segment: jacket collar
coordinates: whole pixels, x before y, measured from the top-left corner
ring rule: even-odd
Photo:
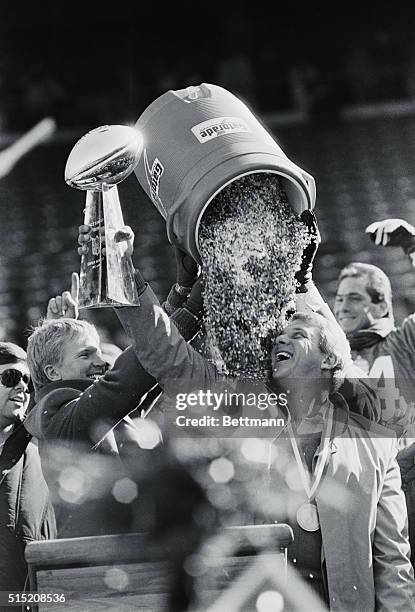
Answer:
[[[347,337],[350,343],[352,350],[361,350],[365,348],[369,348],[381,340],[387,337],[394,328],[394,323],[393,318],[386,317],[386,318],[377,319],[369,328],[359,330],[355,332],[348,334]]]
[[[57,389],[65,388],[69,388],[76,389],[83,392],[94,383],[89,379],[71,379],[69,380],[62,380],[49,383],[45,385],[39,389],[35,391],[35,401],[38,402],[42,399],[49,393]]]

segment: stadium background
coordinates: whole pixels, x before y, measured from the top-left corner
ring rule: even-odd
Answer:
[[[328,302],[332,302],[339,268],[353,260],[371,262],[383,268],[392,279],[397,322],[414,310],[415,272],[398,248],[377,249],[363,232],[367,223],[389,217],[402,217],[415,224],[415,5],[404,2],[390,4],[318,2],[303,10],[274,3],[270,12],[265,4],[254,8],[234,3],[211,3],[202,10],[189,3],[161,10],[140,7],[127,2],[107,13],[99,5],[75,3],[67,6],[45,2],[40,7],[6,3],[0,23],[0,149],[45,116],[54,117],[59,128],[51,140],[25,156],[9,175],[0,180],[0,338],[24,342],[24,330],[44,314],[48,298],[67,288],[72,270],[79,270],[76,239],[84,204],[84,194],[66,186],[62,176],[67,157],[76,140],[89,130],[103,124],[134,123],[146,106],[163,92],[205,82],[220,84],[241,96],[270,129],[288,156],[317,178],[317,212],[323,240],[316,262],[315,278]],[[136,232],[135,261],[160,298],[166,294],[174,277],[174,262],[161,217],[144,194],[133,175],[119,187],[125,220]],[[112,313],[106,309],[86,315],[108,330],[110,337],[122,346],[125,340]]]

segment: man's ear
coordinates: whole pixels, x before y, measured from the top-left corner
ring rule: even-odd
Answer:
[[[372,303],[370,306],[370,311],[373,317],[376,319],[382,318],[386,316],[388,312],[388,307],[387,303],[383,300],[381,302],[377,303]]]
[[[53,365],[46,365],[44,368],[44,372],[47,377],[51,382],[61,380],[61,374],[57,371]]]
[[[324,356],[321,362],[321,370],[333,370],[337,364],[337,358],[334,354],[330,353],[325,355]]]

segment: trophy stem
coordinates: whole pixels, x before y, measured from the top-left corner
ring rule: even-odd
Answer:
[[[103,183],[103,209],[105,224],[106,262],[106,296],[107,300],[118,305],[136,305],[139,303],[135,281],[134,268],[130,257],[126,254],[127,250],[127,245],[124,241],[120,242],[115,242],[115,233],[124,226],[124,221],[121,208],[117,185],[109,186]]]
[[[135,283],[134,268],[130,257],[126,255],[127,247],[125,242],[115,242],[115,233],[124,226],[124,222],[117,187],[103,183],[101,191],[87,191],[84,224],[91,226],[91,238],[88,253],[81,257],[79,308],[96,308],[112,306],[129,306],[138,304],[138,297]],[[105,245],[105,255],[103,255],[102,250]],[[103,238],[105,232],[105,244]]]
[[[87,191],[84,219],[84,224],[91,226],[91,240],[88,253],[81,256],[79,307],[83,308],[98,307],[101,301],[102,291],[104,285],[103,272],[105,273],[105,259],[102,253],[102,229],[104,225],[103,198],[101,192],[95,191]]]

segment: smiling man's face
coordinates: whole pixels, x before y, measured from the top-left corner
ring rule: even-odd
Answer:
[[[321,364],[325,357],[320,347],[320,328],[318,324],[314,324],[310,315],[310,322],[302,320],[294,320],[287,325],[281,335],[277,337],[272,353],[272,378],[279,381],[286,379],[306,377],[318,379],[322,372]]]
[[[335,300],[334,309],[334,313],[338,322],[346,334],[370,327],[374,320],[384,316],[384,303],[378,304],[373,303],[371,297],[366,288],[367,280],[362,277],[345,277],[339,284]]]
[[[30,376],[28,366],[24,361],[15,363],[4,364],[0,366],[0,374],[9,369],[17,370],[25,376],[25,381],[22,377],[13,387],[7,387],[0,383],[0,427],[5,427],[14,423],[23,418],[29,402],[28,383],[26,382]]]
[[[102,358],[99,338],[97,333],[91,329],[82,333],[78,333],[67,339],[63,346],[63,355],[60,364],[54,367],[59,376],[57,380],[83,379],[87,378],[94,379],[104,374],[107,368],[107,364]]]

